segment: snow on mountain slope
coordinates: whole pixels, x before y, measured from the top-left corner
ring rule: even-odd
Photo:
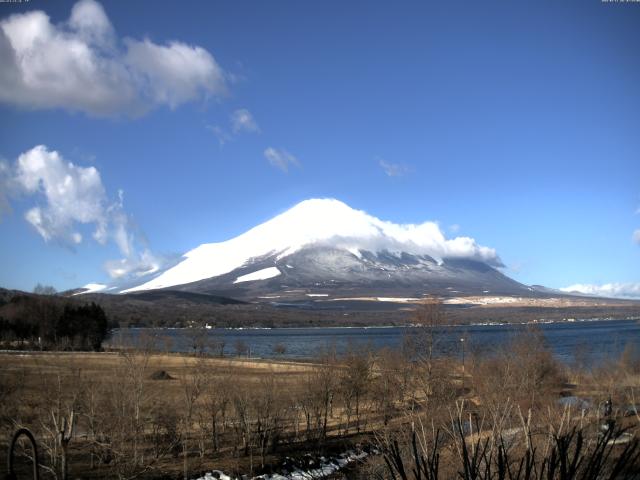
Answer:
[[[233,239],[218,243],[204,244],[186,253],[181,262],[143,284],[127,289],[123,293],[176,286],[226,274],[246,264],[252,259],[276,254],[279,260],[311,245],[325,246],[349,251],[357,256],[363,251],[376,252],[407,253],[417,255],[428,255],[438,260],[445,258],[462,258],[480,261],[492,266],[503,266],[494,249],[478,245],[474,239],[467,237],[445,238],[437,223],[427,222],[420,224],[397,224],[379,219],[359,210],[353,209],[336,199],[311,199],[302,202],[287,211]]]
[[[276,267],[269,267],[244,275],[240,276],[232,283],[236,284],[248,281],[263,280],[275,277],[281,274],[280,270]]]
[[[89,283],[82,287],[80,291],[72,295],[76,295],[88,293],[94,293],[102,291],[106,289],[107,285],[95,283]]]

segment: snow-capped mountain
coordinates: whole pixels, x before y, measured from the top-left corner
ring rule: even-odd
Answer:
[[[477,294],[487,293],[526,294],[530,289],[506,277],[497,270],[503,264],[494,249],[479,245],[470,237],[446,238],[436,223],[398,224],[381,220],[334,199],[312,199],[301,202],[287,211],[233,239],[219,243],[204,244],[186,253],[178,263],[136,285],[121,289],[121,294],[156,289],[167,289],[224,294],[241,298],[255,299],[260,297],[277,298],[370,295],[422,295],[426,293]]]

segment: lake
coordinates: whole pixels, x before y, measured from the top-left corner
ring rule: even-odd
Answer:
[[[138,344],[145,338],[152,338],[156,346],[172,352],[193,352],[194,337],[204,338],[208,345],[223,345],[225,355],[235,355],[239,352],[252,357],[265,358],[281,357],[291,359],[312,357],[323,349],[335,348],[339,354],[351,347],[390,348],[400,348],[405,338],[417,329],[409,327],[346,327],[342,328],[284,328],[262,329],[164,329],[142,328],[115,330],[108,344],[113,346]],[[633,344],[640,352],[640,320],[591,320],[587,321],[544,323],[535,325],[543,334],[548,345],[558,359],[564,362],[572,362],[577,355],[589,362],[597,363],[618,357],[627,344]],[[472,352],[490,352],[507,343],[529,326],[515,325],[472,325],[445,327],[438,336],[438,349],[440,354],[459,356]],[[275,353],[278,347],[285,352]]]

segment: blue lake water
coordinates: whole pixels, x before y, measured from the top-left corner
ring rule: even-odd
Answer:
[[[333,348],[340,353],[352,347],[368,347],[373,349],[390,348],[400,348],[408,334],[416,330],[409,327],[356,327],[352,328],[284,328],[262,329],[209,329],[199,331],[212,350],[224,342],[224,355],[235,355],[241,350],[252,357],[267,358],[280,357],[289,358],[311,358],[324,349]],[[547,344],[559,360],[570,363],[579,354],[585,361],[598,363],[618,357],[627,344],[632,344],[640,352],[640,320],[595,320],[541,324],[534,326],[543,333]],[[463,352],[491,352],[506,344],[530,326],[508,325],[474,325],[447,327],[439,333],[437,345],[440,354],[462,356]],[[156,347],[174,352],[192,352],[196,332],[192,329],[124,329],[115,331],[109,343],[113,345],[133,345],[152,339]],[[286,351],[279,355],[274,352],[279,344]]]

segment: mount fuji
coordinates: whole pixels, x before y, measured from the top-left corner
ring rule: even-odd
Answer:
[[[498,270],[504,265],[494,249],[479,245],[470,237],[445,238],[437,223],[399,224],[381,220],[335,199],[310,199],[228,241],[201,245],[185,253],[177,263],[150,276],[119,286],[88,285],[83,292],[132,293],[154,290],[166,290],[219,295],[249,301],[267,302],[306,301],[319,302],[336,300],[389,297],[400,298],[420,298],[428,293],[448,296],[471,295],[506,295],[535,296],[536,291],[507,277]]]

